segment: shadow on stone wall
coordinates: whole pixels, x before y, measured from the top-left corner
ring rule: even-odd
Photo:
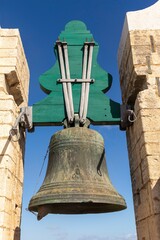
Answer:
[[[11,136],[9,136],[0,154],[1,154],[0,157],[0,164],[6,152],[8,147],[11,140]]]
[[[152,190],[154,205],[154,214],[160,214],[160,178],[159,178]]]
[[[19,227],[16,227],[14,232],[14,236],[13,240],[20,240],[20,233],[21,231]]]
[[[154,213],[153,211],[155,223],[155,230],[154,228],[155,233],[155,237],[157,237],[154,239],[160,239],[160,226],[159,228],[160,224],[160,178],[159,178],[154,187],[152,190],[152,196],[153,196],[152,198],[154,202],[153,204],[154,208]]]
[[[25,148],[25,130],[24,132],[23,128],[21,128],[19,134],[20,132],[20,135],[18,139],[17,138],[16,134],[15,136],[13,135],[11,136],[10,134],[6,141],[2,150],[0,153],[0,162],[1,164],[2,160],[6,153],[10,143],[12,143],[14,147],[15,142],[16,143],[18,143],[20,147],[22,154],[22,156],[24,156]]]

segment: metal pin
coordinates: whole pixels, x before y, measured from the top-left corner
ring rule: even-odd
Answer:
[[[150,35],[151,49],[152,52],[156,52],[155,46],[155,42],[153,37],[154,36]]]
[[[150,57],[151,56],[146,56],[146,60],[147,66],[148,67],[147,72],[148,74],[152,74],[151,64]]]

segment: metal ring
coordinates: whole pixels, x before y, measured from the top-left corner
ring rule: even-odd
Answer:
[[[131,110],[131,113],[128,117],[128,121],[131,122],[135,122],[137,119],[137,117],[135,113],[133,113],[135,112]],[[133,121],[131,118],[131,115],[133,117]]]

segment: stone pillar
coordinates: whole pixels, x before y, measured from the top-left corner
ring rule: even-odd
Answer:
[[[23,48],[19,32],[17,29],[0,29],[0,239],[5,240],[20,240],[20,229],[21,213],[22,199],[23,177],[23,162],[24,154],[25,132],[21,130],[20,136],[20,140],[14,143],[9,135],[9,132],[15,121],[19,113],[21,106],[27,106],[28,98],[29,72],[28,67]]]
[[[122,100],[124,104],[129,104],[134,109],[137,119],[131,127],[128,127],[126,131],[129,156],[132,185],[134,205],[137,230],[138,240],[160,240],[160,0],[157,3],[150,7],[143,10],[127,13],[122,34],[118,55],[120,82],[122,94]]]

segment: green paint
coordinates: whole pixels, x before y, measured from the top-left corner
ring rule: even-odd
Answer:
[[[79,21],[70,21],[66,26],[64,31],[62,31],[58,39],[61,41],[67,42],[68,48],[70,70],[70,74],[71,78],[77,78],[82,79],[83,46],[85,41],[89,42],[94,41],[95,44],[93,52],[92,69],[91,74],[91,78],[95,79],[95,82],[90,85],[89,101],[87,117],[91,122],[93,124],[119,124],[120,120],[120,104],[115,102],[111,100],[104,94],[108,91],[111,86],[112,82],[112,76],[105,71],[99,66],[97,62],[97,58],[99,47],[97,43],[93,39],[93,35],[87,29],[84,23]],[[51,69],[50,69],[39,77],[40,85],[42,89],[45,93],[49,94],[45,99],[33,105],[33,121],[35,125],[45,125],[49,124],[54,125],[61,125],[66,116],[64,100],[62,88],[62,83],[57,83],[57,79],[61,78],[61,75],[58,57],[55,64]],[[81,90],[81,83],[72,83],[72,89],[75,113],[79,113],[80,98]],[[56,57],[57,57],[57,47],[56,44],[54,48]]]

